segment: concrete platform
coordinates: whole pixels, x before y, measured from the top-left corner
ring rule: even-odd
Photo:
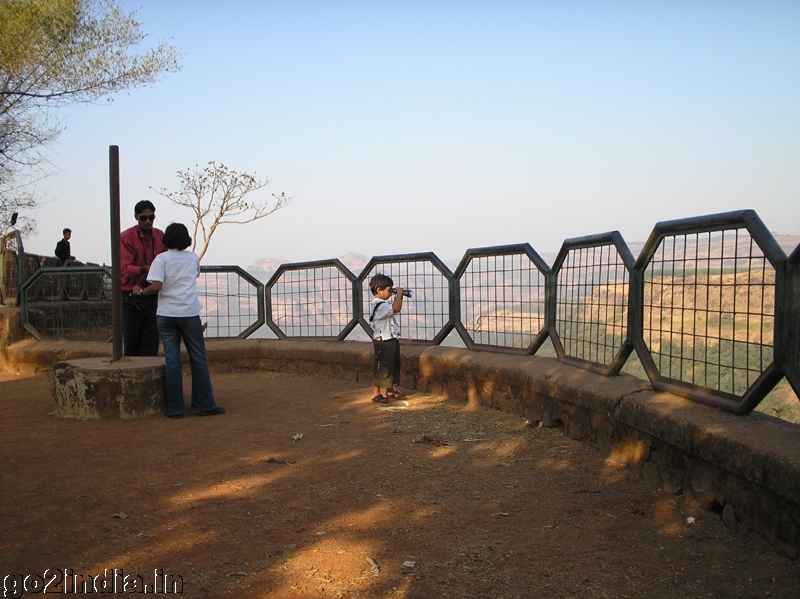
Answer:
[[[165,368],[164,359],[160,357],[143,357],[123,358],[115,363],[105,356],[57,362],[54,367],[54,389],[55,415],[62,418],[91,419],[111,418],[128,419],[151,416],[164,411],[165,403]]]

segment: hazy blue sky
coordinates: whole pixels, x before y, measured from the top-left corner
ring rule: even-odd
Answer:
[[[161,229],[174,220],[189,223],[192,213],[156,196],[149,188],[177,188],[176,171],[213,160],[272,180],[266,191],[292,195],[295,203],[258,223],[221,229],[203,263],[249,265],[263,256],[299,261],[336,257],[350,251],[371,255],[432,250],[445,259],[459,258],[467,248],[527,242],[542,253],[558,250],[563,239],[618,229],[629,242],[644,241],[657,221],[746,208],[754,208],[773,232],[800,233],[800,1],[667,1],[352,1],[140,0],[120,3],[135,11],[151,42],[166,37],[184,51],[183,69],[153,86],[116,97],[112,103],[70,109],[63,114],[66,129],[55,149],[55,173],[44,186],[52,200],[38,209],[39,235],[28,240],[28,251],[51,254],[64,225],[73,228],[73,251],[80,260],[109,262],[108,145],[120,145],[123,226],[133,225],[132,207],[139,198],[154,199]]]

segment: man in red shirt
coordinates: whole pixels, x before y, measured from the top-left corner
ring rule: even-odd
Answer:
[[[150,200],[141,200],[135,206],[134,211],[137,225],[120,233],[121,254],[121,289],[123,297],[122,330],[125,356],[156,356],[158,351],[159,340],[156,320],[157,304],[157,295],[133,295],[133,287],[147,288],[147,275],[151,264],[156,255],[166,251],[162,241],[163,232],[154,227],[155,207]]]

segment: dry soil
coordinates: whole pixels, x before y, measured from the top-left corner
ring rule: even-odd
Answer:
[[[564,437],[561,430],[526,426],[525,419],[419,393],[384,406],[371,403],[369,389],[340,381],[258,372],[214,376],[218,402],[227,409],[226,415],[170,420],[162,416],[132,421],[78,421],[53,418],[50,383],[45,375],[24,378],[0,374],[0,476],[0,568],[6,587],[26,576],[29,587],[67,572],[66,586],[114,568],[130,581],[152,585],[155,571],[181,579],[186,597],[301,598],[683,598],[800,598],[800,568],[755,537],[724,528],[717,513],[697,511],[684,497],[655,490],[587,445]]]

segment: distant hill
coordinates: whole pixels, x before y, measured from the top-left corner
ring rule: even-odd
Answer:
[[[788,255],[800,244],[800,235],[785,235],[774,233],[772,233],[773,236],[779,244],[783,248],[784,252]]]
[[[784,251],[787,256],[800,244],[800,235],[794,235],[778,234],[773,232],[772,235]],[[637,259],[645,244],[644,240],[643,241],[627,242],[629,248],[633,256],[634,260]],[[713,252],[719,252],[721,247],[718,242],[713,242],[711,248],[702,247],[698,249],[697,255],[702,258],[708,256],[708,248]],[[693,236],[689,235],[686,240],[686,256],[694,256],[696,242]],[[549,266],[552,266],[559,252],[538,252]],[[726,254],[730,252],[733,246],[732,237],[726,237]],[[744,238],[740,240],[740,250],[746,250],[746,244],[743,240]]]
[[[266,283],[279,266],[290,262],[289,260],[274,258],[263,258],[258,260],[245,269],[249,272],[249,273],[261,281]]]
[[[290,260],[274,258],[263,258],[248,266],[247,271],[263,282],[267,282],[280,265],[290,263]],[[359,253],[351,252],[337,258],[357,276],[371,258]],[[800,235],[792,235],[771,233],[788,256],[800,243]],[[627,242],[634,258],[637,258],[645,242],[640,241],[636,242]],[[559,252],[540,252],[541,256],[548,265],[552,266]],[[454,271],[462,258],[442,259]],[[688,237],[688,246],[693,248],[692,237]]]
[[[355,274],[359,274],[359,273],[371,258],[359,253],[351,252],[339,257],[339,260],[349,269]]]
[[[262,258],[249,266],[246,270],[265,284],[273,274],[281,265],[293,262],[285,259],[269,258]],[[337,258],[348,268],[357,275],[366,264],[370,258],[362,254],[351,252]]]

